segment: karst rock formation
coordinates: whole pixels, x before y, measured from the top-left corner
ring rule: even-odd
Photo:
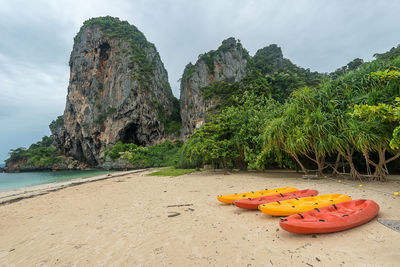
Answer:
[[[134,26],[125,21],[121,21],[117,18],[109,17],[99,17],[86,21],[75,38],[69,62],[70,70],[70,78],[66,105],[63,117],[63,124],[52,132],[57,144],[65,154],[73,157],[92,166],[100,165],[105,148],[119,141],[141,145],[148,145],[156,143],[167,136],[165,122],[172,113],[177,100],[173,96],[168,80],[167,72],[154,45],[146,40],[145,36]]]

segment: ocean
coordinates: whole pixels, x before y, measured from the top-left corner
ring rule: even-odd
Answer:
[[[24,187],[43,184],[63,181],[75,179],[80,178],[85,178],[94,176],[104,174],[110,173],[112,171],[100,170],[90,170],[86,171],[61,171],[33,172],[9,173],[0,173],[0,191],[7,191]]]

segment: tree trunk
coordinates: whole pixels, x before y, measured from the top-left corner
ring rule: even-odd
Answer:
[[[308,173],[308,171],[303,165],[296,154],[292,153],[289,153],[296,161],[299,165],[303,173],[306,173],[304,174]]]
[[[335,164],[335,166],[333,168],[332,175],[335,175],[335,177],[337,173],[338,175],[338,169],[337,171],[341,157],[341,155],[340,151],[338,151],[337,158]]]
[[[378,163],[373,162],[369,157],[368,153],[364,151],[364,156],[369,164],[371,164],[375,169],[375,170],[370,179],[370,180],[381,181],[386,181],[386,176],[387,178],[388,172],[386,166],[385,154],[386,150],[380,146],[377,149],[379,159]]]
[[[374,180],[381,181],[386,181],[386,176],[387,178],[388,173],[387,169],[385,165],[385,150],[383,149],[379,149],[378,152],[379,157],[379,161],[377,165],[375,167],[375,171],[373,175],[374,179]]]
[[[357,180],[356,179],[361,181],[362,180],[362,176],[361,175],[356,169],[353,161],[352,158],[354,151],[354,149],[349,149],[347,148],[345,153],[343,152],[341,152],[342,155],[346,160],[349,164],[350,169],[350,173],[349,173],[351,178],[355,180]]]
[[[318,169],[318,173],[319,175],[323,175],[323,171],[325,168],[325,157],[320,154],[317,152],[315,152],[316,161],[315,159],[315,161],[317,165]]]
[[[319,153],[315,150],[314,151],[315,159],[311,157],[306,153],[301,153],[315,163],[317,164],[317,172],[319,175],[323,175],[323,170],[328,166],[325,166],[325,157]]]

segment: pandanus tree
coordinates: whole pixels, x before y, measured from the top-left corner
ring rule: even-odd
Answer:
[[[386,176],[389,174],[387,164],[400,157],[399,142],[398,136],[400,131],[398,125],[400,118],[400,113],[398,105],[380,103],[376,105],[370,105],[366,104],[360,105],[355,105],[353,114],[353,117],[361,119],[367,127],[362,129],[362,133],[365,138],[359,140],[357,144],[358,149],[363,152],[365,158],[368,164],[372,165],[375,169],[371,179],[381,181],[386,180]],[[400,86],[400,71],[389,70],[373,72],[370,75],[372,89],[370,92],[370,97],[373,101],[369,102],[387,101],[387,96],[399,94]],[[370,157],[371,152],[376,152],[378,156],[378,162],[374,162]],[[386,159],[387,152],[393,155]],[[398,104],[398,98],[396,100]]]
[[[292,135],[291,134],[293,128],[288,125],[292,122],[288,118],[282,115],[271,120],[267,125],[264,131],[263,136],[264,144],[262,154],[261,153],[262,158],[265,158],[265,155],[278,154],[279,152],[283,152],[288,154],[294,159],[301,168],[302,172],[307,173],[309,170],[303,165],[297,152],[296,146],[293,146],[293,142],[287,142]],[[259,159],[260,161],[264,159]]]
[[[388,136],[392,131],[392,125],[386,121],[383,123],[382,119],[373,118],[366,114],[361,114],[357,108],[353,113],[354,105],[373,105],[380,102],[390,102],[394,95],[399,94],[399,83],[396,81],[399,76],[397,72],[392,70],[378,71],[387,68],[394,62],[391,61],[377,60],[370,63],[364,64],[359,70],[348,73],[336,79],[327,82],[322,85],[321,95],[321,100],[327,102],[324,106],[328,108],[327,112],[332,113],[335,120],[335,128],[336,136],[335,147],[338,153],[337,162],[338,163],[342,156],[347,162],[350,168],[350,176],[355,179],[361,179],[363,176],[356,169],[353,159],[353,155],[356,150],[360,151],[365,157],[367,168],[367,174],[370,174],[369,168],[369,164],[375,167],[375,172],[372,176],[372,179],[383,180],[387,172],[384,165],[385,160],[381,158],[381,164],[372,161],[370,155],[375,153],[380,157],[384,158],[386,154],[385,152],[390,149],[387,145],[388,143]],[[335,172],[339,174],[337,163],[334,168]],[[396,158],[391,158],[389,162]]]
[[[358,133],[362,133],[364,138],[360,138],[360,140],[357,144],[357,147],[362,151],[367,162],[375,168],[375,171],[372,176],[372,180],[377,180],[381,181],[386,180],[386,177],[389,173],[387,166],[387,164],[400,157],[399,128],[398,124],[400,120],[400,112],[398,107],[386,104],[380,104],[376,106],[362,105],[355,106],[353,115],[356,117],[362,118],[367,127]],[[374,162],[370,157],[370,152],[376,152],[378,155],[378,162]],[[393,156],[386,158],[388,152]]]
[[[319,92],[320,105],[324,110],[331,123],[331,130],[329,134],[329,142],[332,146],[332,154],[336,153],[336,163],[331,165],[334,174],[347,175],[348,173],[352,179],[361,179],[361,174],[357,170],[353,160],[353,156],[356,150],[355,143],[359,132],[362,127],[361,123],[350,116],[351,107],[355,100],[354,98],[360,94],[360,90],[364,88],[362,84],[364,81],[364,75],[362,75],[358,72],[352,72],[333,80],[328,81],[323,83]],[[345,160],[349,168],[349,173],[346,172],[345,166],[343,166],[343,172],[339,172],[339,164],[342,158]],[[354,81],[358,81],[355,86]]]
[[[293,92],[290,99],[285,103],[281,116],[270,122],[266,128],[264,134],[264,138],[266,149],[270,149],[274,146],[278,146],[284,151],[293,157],[299,165],[303,172],[308,172],[300,160],[300,157],[305,157],[314,162],[317,166],[317,172],[322,174],[326,167],[325,160],[326,156],[330,154],[334,149],[334,137],[332,134],[334,131],[334,126],[331,115],[326,113],[321,106],[318,97],[318,92],[315,88],[305,87]]]

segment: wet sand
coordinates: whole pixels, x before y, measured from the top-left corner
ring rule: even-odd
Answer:
[[[378,223],[376,219],[357,228],[332,234],[310,235],[297,235],[286,232],[279,227],[279,218],[270,217],[257,211],[246,211],[233,206],[220,203],[215,199],[217,195],[286,186],[292,186],[302,189],[317,189],[321,194],[334,193],[345,193],[354,198],[368,198],[376,201],[381,209],[378,218],[400,220],[400,197],[382,193],[400,191],[400,179],[395,178],[386,183],[363,183],[363,188],[358,188],[358,183],[349,181],[344,184],[331,179],[308,180],[293,172],[275,171],[261,173],[245,172],[226,175],[222,172],[206,171],[176,177],[148,176],[146,171],[65,188],[52,192],[0,205],[0,266],[163,266],[167,265],[184,266],[346,266],[400,266],[400,234]]]

